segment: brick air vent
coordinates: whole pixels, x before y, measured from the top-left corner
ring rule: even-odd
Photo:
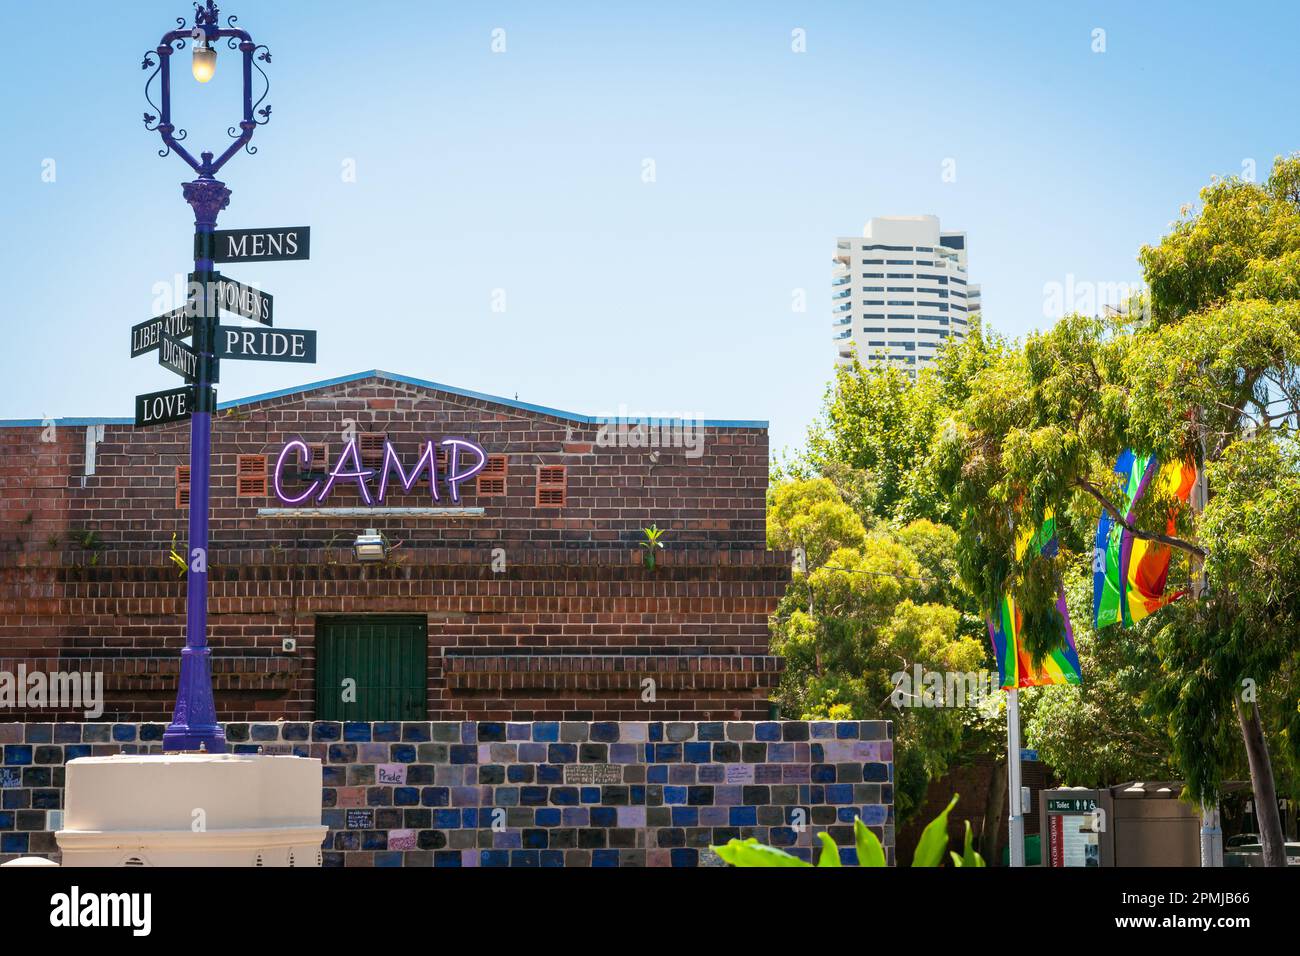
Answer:
[[[177,508],[187,508],[190,500],[190,466],[184,465],[175,467],[175,504]]]
[[[502,496],[506,494],[507,462],[507,455],[488,455],[485,465],[478,475],[476,492],[477,496]]]
[[[236,480],[238,497],[265,497],[267,493],[267,483],[268,475],[267,458],[263,455],[239,455],[237,459],[237,473]]]
[[[562,507],[566,504],[567,489],[566,466],[546,465],[548,466],[538,466],[537,477],[536,506],[541,507]]]
[[[379,469],[383,464],[387,437],[386,433],[361,433],[358,438],[358,447],[363,467]]]
[[[329,444],[322,442],[308,443],[311,461],[309,466],[304,470],[304,474],[325,475],[329,470]]]

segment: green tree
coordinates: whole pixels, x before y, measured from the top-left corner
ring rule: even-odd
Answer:
[[[808,571],[819,568],[836,549],[859,547],[865,538],[865,530],[858,514],[844,502],[833,484],[827,478],[775,482],[769,489],[767,516],[767,542],[769,548],[802,552]]]
[[[807,573],[798,572],[772,621],[772,646],[788,663],[776,698],[786,716],[884,718],[895,721],[896,810],[902,821],[923,801],[928,782],[971,753],[997,750],[1005,736],[1004,717],[967,709],[893,706],[894,675],[920,663],[926,671],[976,671],[991,666],[982,614],[959,574],[955,531],[945,523],[947,496],[936,482],[933,457],[939,428],[968,394],[972,378],[1006,349],[1004,341],[986,337],[977,318],[966,340],[945,347],[937,367],[912,376],[881,363],[854,364],[838,369],[802,455],[773,469],[768,521],[770,547],[802,550]]]
[[[1275,695],[1292,725],[1283,736],[1296,745],[1295,686],[1285,683],[1296,670],[1300,535],[1296,431],[1300,409],[1300,158],[1278,159],[1266,184],[1224,180],[1202,190],[1200,210],[1187,210],[1161,243],[1139,254],[1151,295],[1141,308],[1115,321],[1072,315],[976,372],[969,394],[945,431],[937,462],[958,522],[962,577],[986,605],[1008,587],[1023,608],[1025,645],[1038,657],[1060,642],[1053,604],[1057,568],[1032,550],[1016,558],[1015,535],[1053,510],[1061,520],[1063,546],[1084,555],[1099,506],[1121,521],[1113,462],[1123,447],[1156,454],[1165,461],[1195,458],[1203,463],[1210,495],[1202,514],[1180,514],[1173,535],[1164,527],[1174,501],[1150,492],[1127,527],[1134,535],[1170,546],[1178,556],[1170,578],[1192,582],[1200,599],[1179,602],[1139,626],[1160,661],[1147,696],[1167,721],[1174,754],[1193,799],[1205,805],[1217,799],[1224,773],[1238,764],[1233,724],[1243,743],[1257,804],[1266,863],[1282,866],[1283,850],[1273,770],[1261,715],[1260,696]]]
[[[828,388],[821,417],[809,430],[807,450],[789,469],[796,476],[821,475],[832,479],[860,514],[875,518],[941,518],[943,501],[933,482],[926,480],[926,464],[940,416],[939,389],[932,370],[924,370],[915,381],[899,368],[879,363],[862,364],[856,359],[836,369],[835,379]]]
[[[952,557],[952,530],[922,519],[897,528],[880,522],[869,531],[828,478],[776,482],[770,493],[768,533],[772,547],[804,549],[805,569],[797,571],[772,621],[772,649],[787,660],[777,697],[785,715],[797,718],[892,719],[895,723],[896,765],[895,801],[898,817],[903,820],[922,802],[929,779],[943,773],[961,747],[967,715],[952,709],[894,706],[895,674],[909,673],[918,662],[926,671],[977,671],[985,662],[982,642],[963,632],[964,610],[951,604],[964,593]]]

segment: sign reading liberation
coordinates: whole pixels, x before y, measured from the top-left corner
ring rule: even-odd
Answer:
[[[194,326],[193,317],[189,306],[182,306],[169,312],[133,326],[131,330],[131,358],[137,357],[158,347],[163,335],[175,338],[189,337],[193,334]]]

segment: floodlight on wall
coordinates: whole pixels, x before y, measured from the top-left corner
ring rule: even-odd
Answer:
[[[388,543],[386,537],[374,529],[367,529],[364,533],[357,536],[353,546],[354,557],[361,562],[376,562],[385,560],[388,552]]]

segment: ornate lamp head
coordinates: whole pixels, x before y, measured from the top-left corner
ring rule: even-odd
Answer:
[[[164,144],[158,155],[165,156],[174,151],[202,177],[211,178],[241,147],[251,154],[257,151],[250,143],[254,130],[270,121],[271,105],[262,106],[269,92],[269,81],[260,63],[271,63],[271,56],[267,46],[254,44],[249,33],[236,25],[237,17],[228,15],[224,28],[220,23],[220,12],[214,0],[195,1],[192,27],[182,18],[176,18],[178,28],[165,34],[156,50],[147,52],[142,60],[142,69],[154,69],[145,86],[146,99],[156,112],[143,114],[147,130],[159,132]],[[200,162],[179,144],[186,138],[186,131],[173,126],[170,114],[170,58],[172,53],[184,49],[187,41],[193,41],[192,74],[199,83],[208,83],[214,75],[217,58],[215,43],[222,38],[226,38],[230,49],[239,51],[244,59],[243,119],[237,124],[229,127],[228,133],[235,141],[214,161],[207,152]],[[253,101],[250,66],[256,68],[264,83],[263,93]],[[155,104],[149,93],[153,80],[161,75],[160,103]]]

